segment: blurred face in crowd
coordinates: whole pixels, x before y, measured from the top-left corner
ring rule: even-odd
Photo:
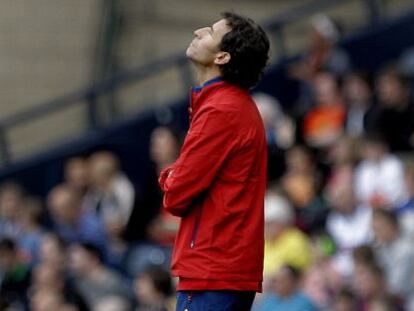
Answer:
[[[369,104],[371,97],[371,91],[369,86],[367,82],[361,77],[355,74],[351,74],[345,78],[343,89],[343,93],[346,100],[349,104],[354,105],[360,105],[364,107]]]
[[[151,135],[150,146],[150,152],[151,160],[159,165],[164,166],[171,164],[177,159],[179,151],[179,144],[171,131],[166,127],[158,127],[153,131]]]
[[[60,308],[64,305],[61,293],[57,290],[53,289],[38,289],[40,290],[35,290],[31,298],[30,307],[31,305],[31,310],[36,311],[44,311],[59,310],[63,310]]]
[[[80,245],[75,245],[70,249],[69,258],[70,258],[69,265],[70,269],[77,275],[83,276],[87,276],[88,273],[92,271],[93,267],[94,268],[100,265],[95,258],[86,250]]]
[[[201,28],[194,31],[194,37],[186,51],[186,56],[196,64],[198,64],[204,67],[211,67],[226,64],[230,59],[230,54],[219,50],[219,46],[222,40],[223,36],[231,30],[225,19],[222,19],[210,26]]]
[[[60,244],[56,235],[50,234],[44,236],[41,242],[40,247],[40,251],[39,255],[42,263],[47,263],[54,266],[58,267],[62,267],[64,263],[66,251]]]
[[[269,221],[265,221],[265,236],[266,240],[273,240],[278,238],[289,226],[289,225],[277,220],[273,220]]]
[[[274,289],[278,296],[286,298],[289,297],[297,291],[298,287],[298,280],[293,276],[289,270],[284,267],[282,267],[277,273],[275,276],[274,283]]]
[[[395,239],[398,235],[398,228],[390,221],[386,218],[378,214],[374,213],[372,220],[372,227],[376,240],[381,243],[386,244],[390,243],[395,240]]]
[[[1,250],[0,251],[0,272],[7,272],[9,271],[16,265],[17,261],[17,256],[15,252],[15,251],[3,249]]]
[[[308,173],[310,169],[314,168],[314,163],[313,163],[309,154],[305,149],[299,146],[295,146],[287,152],[286,160],[289,171],[291,171],[295,173]]]
[[[397,77],[391,74],[383,74],[378,78],[377,83],[377,88],[378,98],[381,105],[387,108],[391,108],[393,107],[397,108],[403,106],[407,103],[409,95],[408,87],[403,84]]]
[[[364,265],[360,265],[357,270],[355,270],[353,282],[355,287],[356,293],[361,297],[368,299],[372,298],[379,295],[383,294],[384,288],[385,286],[383,277],[374,271],[370,268]]]
[[[332,161],[333,165],[351,164],[354,160],[355,156],[353,148],[355,148],[354,147],[353,143],[349,137],[345,136],[344,136],[340,138],[332,145],[332,146],[329,151],[328,155],[331,163]]]
[[[75,224],[78,220],[80,216],[80,199],[76,193],[76,192],[66,187],[59,187],[53,189],[48,198],[48,206],[51,212],[53,220],[59,223],[70,224]]]
[[[21,211],[23,198],[23,195],[20,189],[10,186],[2,190],[0,194],[0,214],[2,218],[9,219],[14,219],[18,217]]]
[[[314,80],[315,97],[316,99],[317,105],[324,106],[328,106],[338,104],[341,102],[339,90],[335,77],[331,74],[326,72],[321,73],[317,74]]]
[[[88,169],[87,162],[84,158],[76,157],[68,160],[66,164],[65,163],[65,168],[64,173],[66,182],[72,186],[80,190],[86,189],[88,182]]]
[[[47,264],[41,264],[35,267],[32,277],[32,283],[34,287],[38,288],[63,289],[63,281],[58,269],[55,265]]]
[[[89,171],[92,184],[96,187],[104,191],[109,189],[111,187],[113,180],[119,172],[119,165],[118,160],[115,155],[109,152],[99,152],[92,155],[89,160]]]
[[[329,197],[332,207],[336,210],[341,213],[347,214],[353,212],[355,208],[355,201],[353,185],[352,183],[346,183],[348,184],[343,183],[342,185],[338,185],[338,187],[333,187],[329,193]]]
[[[375,161],[381,160],[386,153],[387,155],[387,148],[383,143],[368,141],[363,141],[362,145],[361,146],[361,155],[363,159],[365,159]]]

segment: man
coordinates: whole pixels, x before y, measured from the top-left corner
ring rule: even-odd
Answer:
[[[266,179],[266,164],[267,158],[265,132],[259,113],[248,92],[258,81],[268,60],[269,42],[263,30],[251,20],[232,13],[223,13],[223,18],[211,26],[195,30],[193,40],[185,53],[195,66],[199,85],[193,89],[190,108],[190,127],[179,157],[175,163],[160,173],[160,185],[164,192],[163,207],[172,214],[181,217],[180,228],[175,241],[172,263],[172,274],[179,276],[177,310],[206,310],[210,308],[217,310],[249,310],[256,292],[261,291],[263,263],[264,227],[263,207]]]

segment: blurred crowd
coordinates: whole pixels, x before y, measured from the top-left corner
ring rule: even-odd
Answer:
[[[347,53],[335,45],[341,34],[334,22],[326,16],[316,16],[311,23],[308,49],[302,58],[286,69],[299,86],[298,102],[288,107],[269,94],[257,93],[253,95],[265,125],[268,144],[268,187],[265,202],[265,232],[264,291],[255,299],[254,310],[306,311],[311,310],[353,311],[414,310],[414,104],[412,100],[412,78],[402,60],[387,64],[372,73],[354,67]],[[145,174],[145,182],[138,187],[131,182],[116,154],[106,151],[67,159],[63,168],[64,180],[50,191],[46,198],[35,198],[18,184],[9,181],[0,186],[0,310],[123,311],[166,311],[174,309],[174,281],[168,272],[172,246],[180,221],[162,210],[162,194],[157,182],[159,173],[177,159],[184,135],[174,127],[162,125],[153,130],[149,146],[151,164]],[[411,59],[407,53],[403,60]]]

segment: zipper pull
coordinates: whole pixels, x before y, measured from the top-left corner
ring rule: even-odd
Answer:
[[[194,241],[191,241],[190,246],[190,248],[194,248],[194,244],[195,245]]]

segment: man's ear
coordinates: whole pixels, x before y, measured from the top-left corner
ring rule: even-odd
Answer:
[[[231,58],[231,55],[227,52],[221,51],[216,54],[216,57],[214,61],[215,65],[223,65],[229,62]]]

